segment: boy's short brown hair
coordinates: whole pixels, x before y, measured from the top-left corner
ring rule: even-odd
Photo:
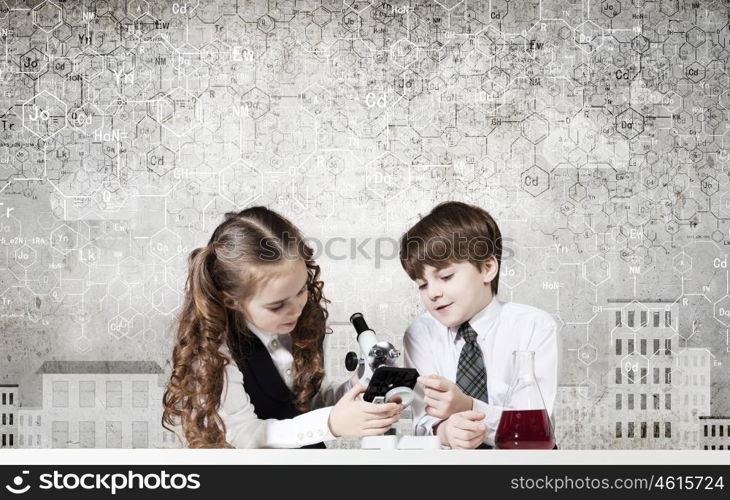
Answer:
[[[425,264],[441,269],[455,262],[469,261],[480,269],[482,263],[492,256],[496,257],[498,269],[501,265],[502,246],[501,235],[498,225],[488,212],[479,207],[460,202],[449,201],[440,204],[402,235],[400,242],[400,258],[403,268],[412,280],[422,278]],[[491,283],[492,292],[496,296],[498,289],[499,270]]]

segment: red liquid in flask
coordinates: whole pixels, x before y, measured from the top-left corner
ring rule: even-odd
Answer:
[[[495,435],[495,443],[498,449],[554,449],[555,440],[546,409],[536,410],[504,410]]]

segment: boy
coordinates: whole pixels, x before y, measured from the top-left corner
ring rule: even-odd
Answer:
[[[535,350],[535,373],[547,410],[551,415],[557,387],[557,345],[556,322],[545,312],[531,306],[500,302],[497,296],[502,247],[500,230],[494,220],[484,209],[459,202],[446,202],[437,206],[403,235],[400,244],[400,257],[403,268],[418,287],[422,301],[427,310],[407,328],[404,340],[405,364],[420,372],[418,391],[424,399],[416,398],[413,403],[414,435],[439,435],[442,445],[464,449],[493,447],[495,435],[513,372],[513,350]]]

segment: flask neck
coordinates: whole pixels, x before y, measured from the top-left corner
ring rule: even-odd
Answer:
[[[513,351],[514,368],[513,377],[505,402],[504,408],[510,410],[528,410],[545,409],[545,405],[539,387],[534,370],[534,359],[535,355],[534,351]]]
[[[514,351],[513,355],[514,357],[515,375],[521,379],[528,378],[535,378],[534,365],[534,361],[535,355],[534,351]]]

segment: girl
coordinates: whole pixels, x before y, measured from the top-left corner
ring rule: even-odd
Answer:
[[[323,385],[324,374],[323,347],[327,315],[319,266],[312,260],[313,251],[304,241],[298,229],[287,219],[264,207],[253,207],[237,213],[228,213],[214,232],[207,246],[196,249],[190,254],[185,302],[179,319],[176,343],[173,352],[173,370],[164,395],[162,425],[169,430],[180,422],[189,447],[283,448],[310,447],[325,448],[323,442],[341,436],[380,435],[399,419],[401,404],[369,404],[355,398],[366,389],[349,381],[339,386]]]

